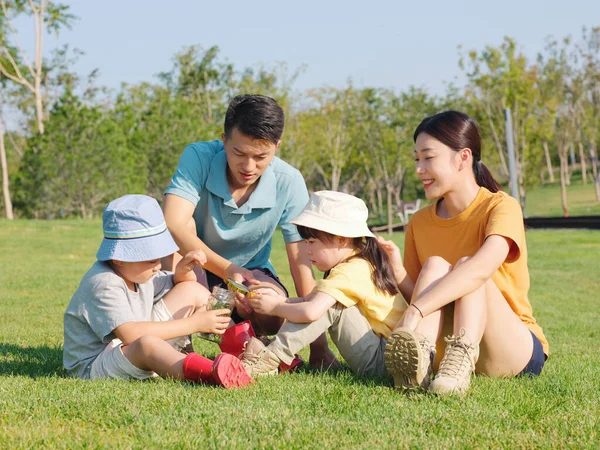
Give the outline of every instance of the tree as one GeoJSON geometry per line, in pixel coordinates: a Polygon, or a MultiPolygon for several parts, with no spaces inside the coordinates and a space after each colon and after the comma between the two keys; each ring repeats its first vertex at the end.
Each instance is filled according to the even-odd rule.
{"type": "Polygon", "coordinates": [[[43,48],[46,25],[49,30],[57,33],[62,26],[69,27],[74,17],[68,13],[68,6],[59,4],[51,4],[49,0],[27,0],[28,9],[24,0],[0,0],[0,5],[2,9],[4,20],[4,27],[0,31],[0,56],[0,73],[7,78],[27,89],[35,99],[36,124],[39,132],[44,134],[44,112],[42,86],[43,76],[43,48]],[[35,28],[35,54],[33,63],[30,63],[19,42],[16,31],[12,24],[12,18],[22,14],[27,14],[33,17],[35,28]],[[15,46],[11,47],[7,43],[10,34],[15,41],[15,46]]]}
{"type": "Polygon", "coordinates": [[[9,187],[8,167],[4,137],[4,124],[2,106],[3,108],[3,99],[1,87],[0,88],[0,159],[2,175],[2,183],[3,199],[6,218],[11,220],[14,218],[11,197],[9,187]]]}
{"type": "Polygon", "coordinates": [[[89,106],[82,103],[81,99],[68,90],[51,110],[46,132],[31,137],[15,182],[15,205],[26,217],[45,218],[75,216],[90,218],[100,213],[110,200],[128,193],[144,193],[147,173],[145,165],[141,164],[135,151],[128,147],[127,139],[118,122],[109,114],[98,106],[89,106]]]}

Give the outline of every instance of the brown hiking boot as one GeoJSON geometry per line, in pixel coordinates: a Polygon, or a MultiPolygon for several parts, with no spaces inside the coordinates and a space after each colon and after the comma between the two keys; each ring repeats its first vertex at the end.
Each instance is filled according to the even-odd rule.
{"type": "Polygon", "coordinates": [[[437,374],[434,380],[429,387],[429,391],[441,395],[445,394],[456,393],[464,395],[470,386],[471,374],[475,372],[475,367],[479,354],[479,345],[471,344],[469,340],[465,335],[465,331],[462,327],[458,336],[452,336],[445,338],[447,344],[444,356],[442,360],[437,374]]]}
{"type": "Polygon", "coordinates": [[[262,343],[259,339],[253,337],[248,341],[244,353],[240,356],[242,363],[249,376],[277,375],[281,360],[262,343]]]}
{"type": "Polygon", "coordinates": [[[401,328],[392,332],[390,337],[387,342],[384,354],[384,359],[387,370],[394,378],[395,388],[413,389],[421,387],[426,389],[429,384],[431,376],[433,362],[435,358],[435,349],[426,337],[421,334],[408,329],[401,328]]]}

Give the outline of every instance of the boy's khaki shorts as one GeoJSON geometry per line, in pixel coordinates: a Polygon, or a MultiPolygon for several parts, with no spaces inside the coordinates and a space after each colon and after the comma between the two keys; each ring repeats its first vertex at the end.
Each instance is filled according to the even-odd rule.
{"type": "MultiPolygon", "coordinates": [[[[136,379],[141,380],[158,376],[155,372],[143,370],[136,367],[124,356],[121,348],[123,344],[120,339],[113,339],[106,347],[103,352],[98,355],[91,365],[90,372],[90,379],[116,378],[121,379],[136,379]]],[[[165,322],[173,319],[162,299],[154,304],[152,311],[152,321],[165,322]]],[[[175,350],[180,351],[191,342],[188,336],[185,336],[167,341],[175,350]]]]}

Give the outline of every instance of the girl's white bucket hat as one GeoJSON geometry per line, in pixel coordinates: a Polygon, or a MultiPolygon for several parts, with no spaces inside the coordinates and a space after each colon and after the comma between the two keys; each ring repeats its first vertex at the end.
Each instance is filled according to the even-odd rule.
{"type": "Polygon", "coordinates": [[[357,237],[375,237],[369,229],[367,225],[368,213],[368,209],[363,200],[351,195],[334,191],[317,191],[312,194],[307,204],[299,216],[291,221],[292,224],[298,225],[322,231],[339,236],[352,238],[357,237]]]}

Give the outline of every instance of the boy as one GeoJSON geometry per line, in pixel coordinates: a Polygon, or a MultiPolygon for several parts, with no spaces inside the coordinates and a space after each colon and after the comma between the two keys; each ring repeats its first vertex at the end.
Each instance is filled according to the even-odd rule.
{"type": "Polygon", "coordinates": [[[207,258],[202,251],[190,251],[178,264],[173,275],[161,270],[160,259],[179,250],[167,229],[162,211],[155,199],[142,195],[127,195],[109,203],[103,213],[104,238],[97,254],[97,260],[83,278],[64,315],[64,366],[71,376],[87,379],[112,378],[131,379],[144,379],[158,376],[215,384],[228,388],[244,386],[251,382],[238,359],[228,354],[218,355],[214,362],[195,353],[183,354],[182,350],[190,343],[189,335],[198,332],[223,334],[230,321],[227,310],[206,311],[205,306],[209,296],[208,290],[197,283],[193,269],[204,264],[207,258]]]}

